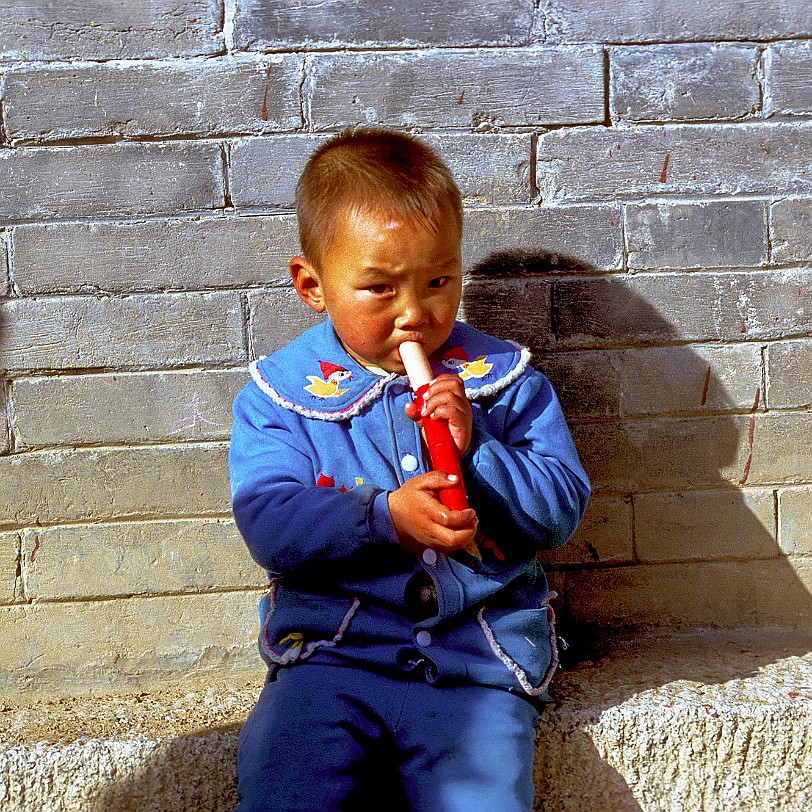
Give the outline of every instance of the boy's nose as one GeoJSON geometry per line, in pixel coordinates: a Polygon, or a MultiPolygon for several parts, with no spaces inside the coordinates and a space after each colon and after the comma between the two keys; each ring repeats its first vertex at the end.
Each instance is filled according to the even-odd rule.
{"type": "Polygon", "coordinates": [[[418,301],[410,301],[405,304],[395,321],[395,325],[398,329],[405,330],[414,329],[419,327],[423,324],[424,318],[424,311],[421,305],[418,301]]]}

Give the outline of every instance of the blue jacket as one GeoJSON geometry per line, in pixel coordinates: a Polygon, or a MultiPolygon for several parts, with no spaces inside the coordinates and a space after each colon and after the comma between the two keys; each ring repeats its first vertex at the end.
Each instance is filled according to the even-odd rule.
{"type": "Polygon", "coordinates": [[[591,491],[553,390],[545,377],[529,365],[529,352],[457,322],[447,343],[430,359],[435,373],[455,372],[463,378],[473,412],[473,438],[462,464],[469,500],[480,520],[476,545],[448,556],[426,549],[420,559],[398,543],[386,496],[410,478],[429,469],[417,425],[404,414],[404,404],[412,398],[407,379],[394,373],[379,375],[358,364],[342,347],[329,320],[307,331],[279,351],[251,365],[252,380],[235,398],[230,464],[234,517],[255,561],[270,573],[270,589],[260,603],[260,651],[272,670],[304,660],[350,664],[389,673],[417,668],[429,681],[483,684],[542,696],[557,665],[553,617],[546,579],[536,557],[538,550],[558,548],[574,533],[591,491]]]}

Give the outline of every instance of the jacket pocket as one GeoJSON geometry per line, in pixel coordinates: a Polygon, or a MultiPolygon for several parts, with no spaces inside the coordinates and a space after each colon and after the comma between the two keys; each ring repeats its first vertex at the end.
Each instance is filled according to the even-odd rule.
{"type": "Polygon", "coordinates": [[[558,654],[556,642],[554,614],[552,607],[546,604],[539,608],[520,610],[480,608],[477,619],[493,653],[514,676],[526,694],[537,697],[545,693],[558,666],[558,654]]]}
{"type": "Polygon", "coordinates": [[[332,647],[340,642],[360,604],[357,598],[340,598],[309,595],[285,589],[278,578],[271,580],[268,590],[261,600],[259,608],[261,625],[259,640],[259,650],[262,657],[269,666],[289,665],[297,661],[306,659],[319,648],[327,646],[332,647]]]}

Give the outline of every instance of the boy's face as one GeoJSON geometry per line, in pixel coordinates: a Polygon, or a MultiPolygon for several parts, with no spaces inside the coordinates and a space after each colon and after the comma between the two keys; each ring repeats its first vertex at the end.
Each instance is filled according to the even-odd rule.
{"type": "Polygon", "coordinates": [[[359,360],[401,374],[405,371],[397,349],[404,340],[420,341],[428,356],[443,344],[454,326],[462,291],[461,237],[454,215],[446,214],[436,221],[436,230],[429,231],[416,222],[397,215],[351,211],[339,218],[334,239],[317,267],[300,256],[291,261],[291,274],[299,296],[316,312],[327,311],[345,348],[359,360]]]}

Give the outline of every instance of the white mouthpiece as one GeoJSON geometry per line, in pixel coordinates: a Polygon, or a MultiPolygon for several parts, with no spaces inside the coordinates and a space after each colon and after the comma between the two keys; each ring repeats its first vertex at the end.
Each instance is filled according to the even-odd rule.
{"type": "Polygon", "coordinates": [[[417,342],[408,341],[402,343],[399,348],[401,358],[406,369],[412,389],[415,391],[425,384],[429,383],[434,377],[422,345],[417,342]]]}

